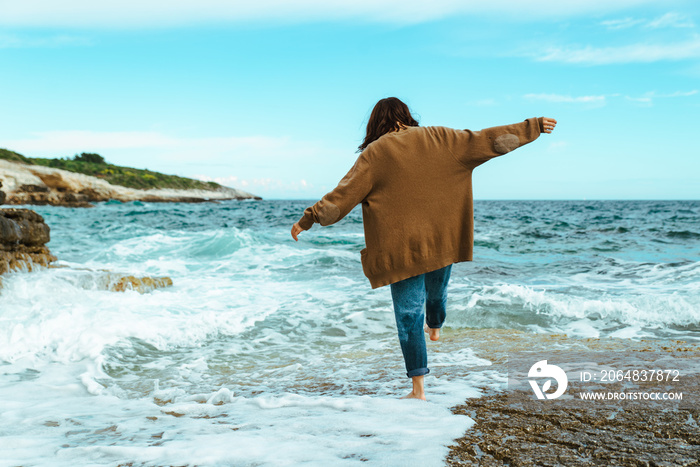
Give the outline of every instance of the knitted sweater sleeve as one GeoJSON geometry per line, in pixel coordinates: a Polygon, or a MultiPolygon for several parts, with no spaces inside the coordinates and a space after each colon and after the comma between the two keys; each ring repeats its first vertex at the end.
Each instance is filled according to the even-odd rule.
{"type": "Polygon", "coordinates": [[[493,158],[507,153],[537,139],[543,130],[543,118],[530,118],[521,123],[487,128],[480,131],[456,130],[457,135],[453,140],[452,152],[459,161],[470,168],[474,168],[493,158]]]}
{"type": "Polygon", "coordinates": [[[372,187],[372,173],[369,161],[369,148],[363,151],[347,174],[342,178],[335,189],[323,196],[321,200],[306,209],[302,217],[299,221],[299,226],[305,230],[310,229],[315,222],[325,226],[336,223],[346,216],[355,206],[363,201],[369,193],[372,187]]]}

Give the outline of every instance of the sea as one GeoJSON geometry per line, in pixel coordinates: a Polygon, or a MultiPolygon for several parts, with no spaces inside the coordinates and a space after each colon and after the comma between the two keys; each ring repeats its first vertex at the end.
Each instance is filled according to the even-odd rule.
{"type": "Polygon", "coordinates": [[[475,201],[475,261],[454,265],[449,290],[447,319],[440,342],[428,342],[430,374],[426,378],[427,402],[398,399],[410,391],[397,338],[389,286],[372,290],[362,271],[359,252],[364,246],[361,211],[357,208],[335,226],[315,226],[293,242],[290,227],[314,201],[266,200],[192,204],[102,202],[90,209],[32,206],[52,228],[49,246],[60,267],[3,275],[0,293],[0,466],[257,466],[444,465],[450,444],[473,426],[475,419],[451,412],[456,404],[502,390],[507,376],[492,364],[498,346],[515,337],[537,343],[555,334],[559,344],[607,339],[631,343],[645,340],[700,343],[700,201],[475,201]],[[174,285],[147,293],[106,291],[97,279],[107,271],[130,276],[170,276],[174,285]]]}

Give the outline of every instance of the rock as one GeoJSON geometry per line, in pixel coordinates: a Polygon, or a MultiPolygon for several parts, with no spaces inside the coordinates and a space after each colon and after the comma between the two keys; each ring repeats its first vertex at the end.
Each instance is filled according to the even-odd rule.
{"type": "Polygon", "coordinates": [[[50,228],[44,221],[43,217],[33,211],[26,209],[2,209],[0,212],[0,241],[4,247],[9,247],[13,249],[17,246],[35,247],[44,245],[50,241],[50,228]]]}
{"type": "Polygon", "coordinates": [[[1,274],[11,271],[19,271],[30,272],[36,269],[38,267],[48,267],[50,263],[56,260],[56,257],[51,254],[48,248],[44,247],[44,251],[40,253],[12,252],[4,251],[0,251],[0,274],[1,274]]]}
{"type": "Polygon", "coordinates": [[[104,290],[116,292],[135,291],[142,294],[152,292],[153,290],[172,286],[173,282],[171,278],[167,276],[153,277],[148,276],[138,277],[131,275],[127,275],[106,270],[96,270],[85,268],[78,268],[61,265],[51,265],[50,268],[69,270],[70,275],[62,275],[63,279],[74,286],[89,290],[104,290]]]}
{"type": "Polygon", "coordinates": [[[173,282],[171,278],[166,276],[162,277],[143,277],[139,278],[134,276],[119,276],[111,275],[108,286],[108,290],[121,292],[129,290],[133,290],[143,294],[144,293],[150,292],[158,288],[162,288],[172,286],[173,282]]]}
{"type": "Polygon", "coordinates": [[[19,187],[19,191],[26,193],[49,193],[50,189],[46,186],[37,185],[29,184],[24,184],[19,187]]]}
{"type": "Polygon", "coordinates": [[[31,271],[36,265],[46,267],[56,259],[45,245],[50,241],[50,229],[41,216],[33,211],[25,209],[0,209],[0,274],[13,270],[20,270],[31,271]]]}
{"type": "MultiPolygon", "coordinates": [[[[0,189],[0,204],[4,204],[6,198],[6,194],[2,191],[0,189]]],[[[2,182],[0,179],[0,188],[2,188],[2,182]]]]}

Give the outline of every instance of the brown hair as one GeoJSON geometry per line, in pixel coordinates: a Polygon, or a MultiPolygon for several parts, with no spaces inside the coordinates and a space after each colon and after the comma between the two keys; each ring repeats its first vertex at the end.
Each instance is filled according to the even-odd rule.
{"type": "Polygon", "coordinates": [[[378,101],[374,107],[369,118],[366,131],[366,135],[363,142],[357,149],[362,152],[369,144],[375,141],[385,134],[399,130],[401,125],[408,126],[419,126],[418,122],[414,119],[407,105],[399,99],[395,97],[388,97],[378,101]]]}

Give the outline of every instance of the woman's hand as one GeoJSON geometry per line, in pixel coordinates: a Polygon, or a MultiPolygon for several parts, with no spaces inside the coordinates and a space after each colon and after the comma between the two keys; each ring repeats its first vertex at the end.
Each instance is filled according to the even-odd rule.
{"type": "Polygon", "coordinates": [[[292,236],[295,241],[298,241],[298,234],[304,230],[299,226],[298,222],[292,226],[291,233],[292,236]]]}
{"type": "Polygon", "coordinates": [[[544,132],[549,134],[553,131],[557,123],[556,119],[543,117],[543,124],[544,132]]]}

